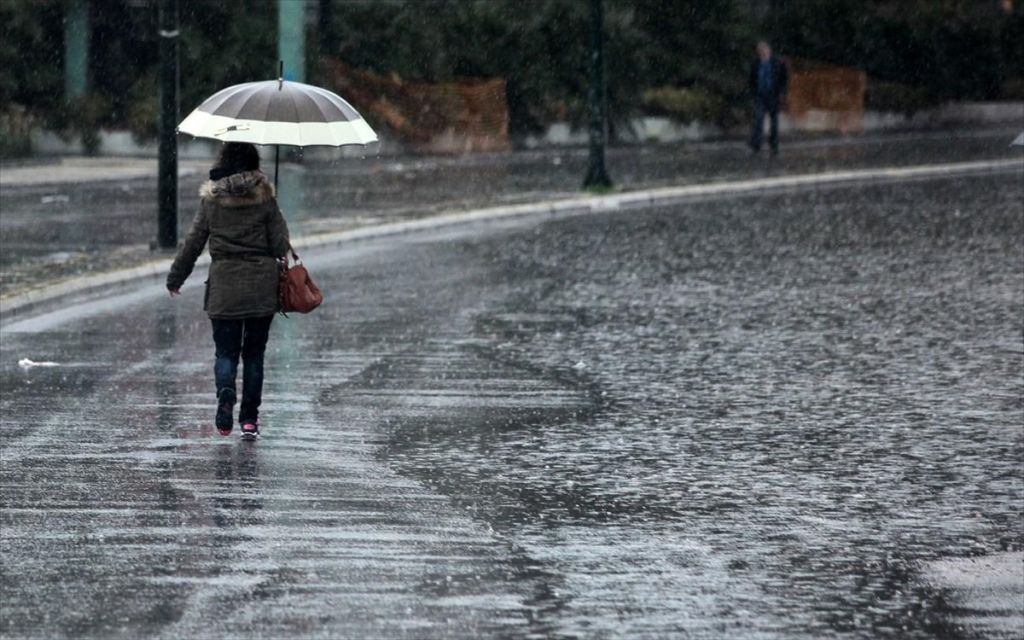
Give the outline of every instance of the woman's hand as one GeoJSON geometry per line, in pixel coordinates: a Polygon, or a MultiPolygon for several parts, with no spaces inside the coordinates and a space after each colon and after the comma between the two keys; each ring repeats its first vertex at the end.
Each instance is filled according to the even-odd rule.
{"type": "Polygon", "coordinates": [[[176,288],[172,289],[168,287],[168,291],[171,298],[172,298],[176,297],[180,295],[180,290],[176,288]]]}

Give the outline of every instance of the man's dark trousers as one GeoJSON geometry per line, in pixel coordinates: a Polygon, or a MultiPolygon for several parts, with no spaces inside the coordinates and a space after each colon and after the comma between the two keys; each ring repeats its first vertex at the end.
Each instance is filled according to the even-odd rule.
{"type": "Polygon", "coordinates": [[[222,390],[228,389],[235,393],[238,362],[240,356],[243,362],[242,400],[239,412],[239,422],[257,421],[263,385],[264,355],[273,316],[238,319],[212,319],[213,335],[216,347],[216,357],[214,369],[218,398],[222,390]]]}
{"type": "Polygon", "coordinates": [[[764,116],[769,115],[769,144],[773,154],[777,154],[779,149],[778,126],[778,118],[779,108],[778,101],[757,97],[754,106],[754,118],[750,141],[750,146],[755,152],[760,151],[763,141],[764,116]]]}
{"type": "Polygon", "coordinates": [[[763,121],[766,114],[770,117],[769,143],[773,154],[778,153],[778,116],[779,108],[788,89],[788,71],[784,62],[773,56],[766,60],[758,59],[754,60],[751,66],[748,81],[748,87],[755,100],[754,119],[750,141],[751,148],[756,152],[760,150],[763,140],[763,121]]]}

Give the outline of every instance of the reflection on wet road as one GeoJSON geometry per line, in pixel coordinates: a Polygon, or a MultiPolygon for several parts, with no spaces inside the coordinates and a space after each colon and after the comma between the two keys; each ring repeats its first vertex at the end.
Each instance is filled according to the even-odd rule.
{"type": "MultiPolygon", "coordinates": [[[[253,446],[216,436],[211,424],[212,347],[196,281],[174,302],[161,298],[38,333],[4,333],[2,345],[2,633],[8,636],[183,636],[418,637],[972,637],[968,605],[920,577],[932,561],[1019,552],[1024,548],[1021,311],[1024,306],[1024,227],[1020,175],[1007,174],[736,198],[554,221],[529,220],[366,243],[305,258],[329,298],[309,317],[275,320],[269,354],[265,437],[253,446]],[[18,368],[21,357],[62,363],[54,368],[18,368]]],[[[1021,626],[1016,614],[988,611],[986,633],[1013,637],[1021,626]]]]}

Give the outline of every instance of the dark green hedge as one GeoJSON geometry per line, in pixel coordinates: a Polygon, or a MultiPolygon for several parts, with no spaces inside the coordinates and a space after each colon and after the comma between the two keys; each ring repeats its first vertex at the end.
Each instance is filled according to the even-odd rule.
{"type": "MultiPolygon", "coordinates": [[[[872,79],[871,104],[909,111],[945,100],[1019,98],[1024,86],[1024,2],[1015,2],[1009,14],[1002,3],[953,0],[767,0],[760,2],[733,0],[606,0],[608,95],[611,117],[620,120],[647,109],[664,111],[682,107],[650,90],[682,88],[681,96],[700,97],[699,105],[682,105],[727,124],[745,101],[745,72],[757,36],[767,34],[782,54],[865,69],[872,79]]],[[[532,131],[555,119],[582,120],[585,82],[587,0],[313,0],[316,17],[307,33],[308,77],[316,82],[321,55],[335,57],[354,67],[425,81],[441,81],[461,77],[506,77],[513,131],[532,131]]],[[[67,106],[62,97],[62,23],[66,0],[0,0],[0,113],[14,113],[64,130],[86,132],[100,126],[129,126],[141,139],[154,136],[156,112],[157,17],[155,0],[92,0],[91,95],[67,106]]],[[[181,0],[181,109],[184,114],[214,90],[233,84],[275,75],[277,6],[275,0],[181,0]]]]}

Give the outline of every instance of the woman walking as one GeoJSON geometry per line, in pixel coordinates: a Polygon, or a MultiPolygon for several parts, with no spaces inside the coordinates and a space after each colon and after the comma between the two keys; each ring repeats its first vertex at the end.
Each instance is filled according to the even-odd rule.
{"type": "Polygon", "coordinates": [[[258,410],[261,403],[264,353],[273,316],[279,309],[279,275],[277,259],[285,256],[290,246],[287,226],[277,204],[273,187],[259,168],[259,155],[253,144],[229,142],[224,145],[207,181],[200,188],[201,200],[199,210],[167,276],[166,285],[172,297],[176,297],[208,240],[211,259],[203,307],[211,319],[216,350],[214,370],[217,402],[215,422],[221,436],[231,435],[236,397],[236,375],[240,356],[243,363],[242,395],[238,418],[242,439],[256,439],[259,434],[258,410]]]}

